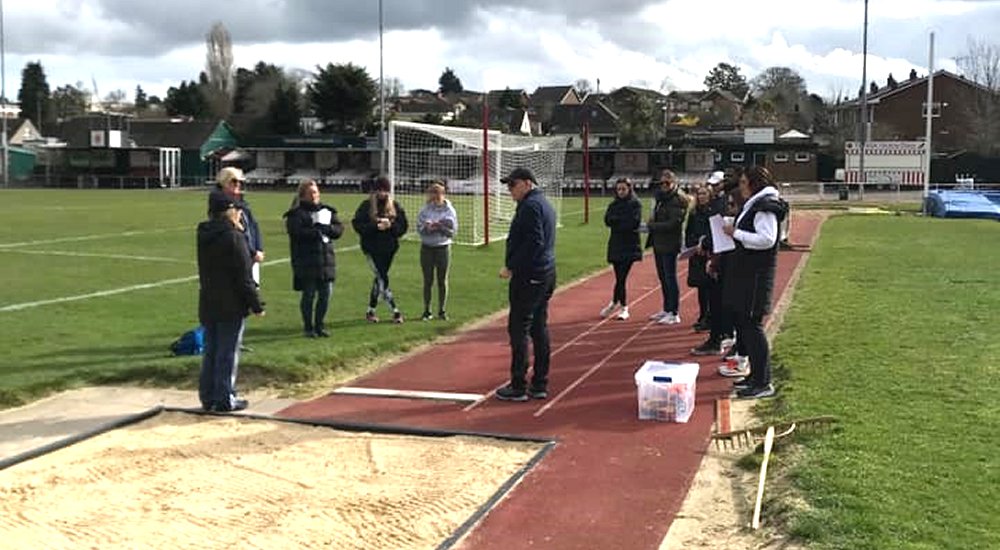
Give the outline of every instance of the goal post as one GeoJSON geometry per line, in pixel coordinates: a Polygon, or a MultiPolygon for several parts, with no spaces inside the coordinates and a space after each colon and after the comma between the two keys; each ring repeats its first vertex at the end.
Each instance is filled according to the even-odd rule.
{"type": "Polygon", "coordinates": [[[425,202],[425,188],[431,181],[440,180],[445,183],[449,198],[459,215],[459,230],[455,237],[455,243],[467,245],[487,244],[487,234],[491,242],[505,239],[516,206],[500,179],[517,166],[531,169],[538,180],[539,187],[556,209],[558,222],[562,207],[562,190],[565,168],[566,143],[564,138],[511,135],[497,131],[396,121],[389,124],[388,174],[396,199],[414,220],[425,202]]]}

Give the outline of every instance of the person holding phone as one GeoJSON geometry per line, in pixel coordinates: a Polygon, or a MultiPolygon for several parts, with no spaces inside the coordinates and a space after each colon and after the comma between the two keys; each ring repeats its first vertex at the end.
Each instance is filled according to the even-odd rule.
{"type": "Polygon", "coordinates": [[[408,223],[404,209],[391,195],[392,184],[387,177],[381,176],[376,179],[370,196],[359,205],[352,221],[353,228],[358,233],[362,250],[374,275],[366,318],[369,323],[378,323],[379,319],[375,313],[380,297],[391,309],[394,323],[399,324],[404,322],[403,316],[396,303],[395,297],[390,287],[389,274],[394,258],[399,248],[399,240],[408,231],[408,223]]]}
{"type": "Polygon", "coordinates": [[[417,229],[421,239],[420,261],[423,277],[423,292],[424,310],[422,318],[426,322],[434,318],[431,312],[432,287],[436,278],[438,292],[437,317],[441,320],[447,320],[448,272],[450,264],[452,242],[458,228],[457,214],[453,206],[445,197],[446,188],[444,182],[436,179],[427,186],[427,202],[418,214],[417,229]]]}

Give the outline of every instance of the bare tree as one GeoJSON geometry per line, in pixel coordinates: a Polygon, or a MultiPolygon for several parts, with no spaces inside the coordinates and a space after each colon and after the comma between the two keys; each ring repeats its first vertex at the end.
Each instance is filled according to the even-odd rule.
{"type": "Polygon", "coordinates": [[[964,76],[978,85],[967,102],[965,114],[972,129],[971,135],[972,147],[975,151],[984,155],[993,155],[1000,154],[1000,45],[983,40],[970,38],[967,45],[967,54],[956,59],[959,69],[964,76]]]}
{"type": "Polygon", "coordinates": [[[593,90],[591,83],[588,79],[579,79],[575,81],[573,86],[578,95],[582,98],[590,94],[593,90]]]}
{"type": "Polygon", "coordinates": [[[215,22],[206,36],[206,62],[207,88],[205,92],[209,100],[211,111],[218,116],[227,116],[231,110],[234,91],[234,61],[231,36],[222,22],[215,22]]]}

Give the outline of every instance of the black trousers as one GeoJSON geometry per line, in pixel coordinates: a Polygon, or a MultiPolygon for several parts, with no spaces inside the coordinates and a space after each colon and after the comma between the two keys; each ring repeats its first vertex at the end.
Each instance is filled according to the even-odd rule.
{"type": "Polygon", "coordinates": [[[698,320],[702,322],[710,322],[712,312],[711,303],[711,293],[710,284],[707,283],[697,287],[697,289],[699,308],[699,315],[698,320]]]}
{"type": "Polygon", "coordinates": [[[527,278],[511,278],[509,285],[509,297],[510,307],[508,319],[508,332],[511,350],[511,385],[518,390],[526,389],[528,364],[528,339],[530,335],[533,348],[534,364],[531,383],[534,388],[542,389],[547,387],[550,362],[550,341],[547,323],[549,301],[555,290],[556,274],[553,272],[535,279],[527,278]]]}
{"type": "Polygon", "coordinates": [[[634,262],[630,260],[612,263],[615,275],[615,284],[613,294],[613,302],[627,307],[626,285],[629,274],[634,262]]]}
{"type": "Polygon", "coordinates": [[[755,387],[763,387],[771,383],[771,368],[769,354],[769,346],[764,329],[762,316],[749,313],[739,313],[736,317],[738,340],[744,347],[749,360],[751,372],[751,379],[755,387]]]}

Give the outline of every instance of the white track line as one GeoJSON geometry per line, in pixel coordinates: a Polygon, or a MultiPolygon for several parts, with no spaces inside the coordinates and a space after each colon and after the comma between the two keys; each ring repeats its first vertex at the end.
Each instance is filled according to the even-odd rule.
{"type": "MultiPolygon", "coordinates": [[[[0,313],[24,310],[43,306],[84,300],[121,294],[131,292],[190,282],[198,280],[198,275],[165,280],[94,292],[86,294],[10,305],[0,307],[0,313]]],[[[289,257],[265,262],[263,266],[271,266],[289,262],[289,257]]],[[[345,252],[359,249],[360,247],[356,245],[338,250],[338,252],[345,252]]]]}
{"type": "Polygon", "coordinates": [[[18,242],[14,243],[0,243],[0,249],[5,249],[39,245],[104,239],[118,237],[124,237],[153,234],[159,234],[183,230],[194,229],[186,226],[174,228],[143,231],[128,231],[115,233],[97,234],[31,241],[18,242]]]}
{"type": "Polygon", "coordinates": [[[330,393],[341,395],[397,398],[463,402],[476,401],[484,397],[479,394],[413,390],[402,390],[375,388],[353,387],[343,387],[334,390],[330,393]]]}
{"type": "MultiPolygon", "coordinates": [[[[656,321],[650,321],[640,330],[627,339],[600,361],[579,377],[551,400],[532,415],[535,417],[539,417],[558,403],[562,398],[568,394],[601,368],[617,354],[652,326],[659,323],[656,321]]],[[[695,292],[695,289],[690,289],[678,301],[682,301],[695,292]]]]}
{"type": "Polygon", "coordinates": [[[90,258],[117,259],[152,262],[178,263],[190,265],[196,264],[196,262],[162,257],[142,256],[111,254],[75,252],[67,251],[39,250],[26,250],[14,248],[4,249],[0,248],[0,253],[12,253],[49,256],[60,256],[90,258]]]}
{"type": "MultiPolygon", "coordinates": [[[[603,319],[561,346],[550,354],[550,358],[563,351],[609,321],[614,318],[610,316],[603,319]]],[[[480,399],[464,408],[462,412],[469,412],[484,403],[500,389],[506,386],[507,382],[504,383],[494,388],[480,399]]],[[[633,307],[661,288],[656,286],[631,303],[629,307],[633,307]]],[[[685,265],[684,274],[677,273],[678,279],[687,274],[685,265]]]]}

